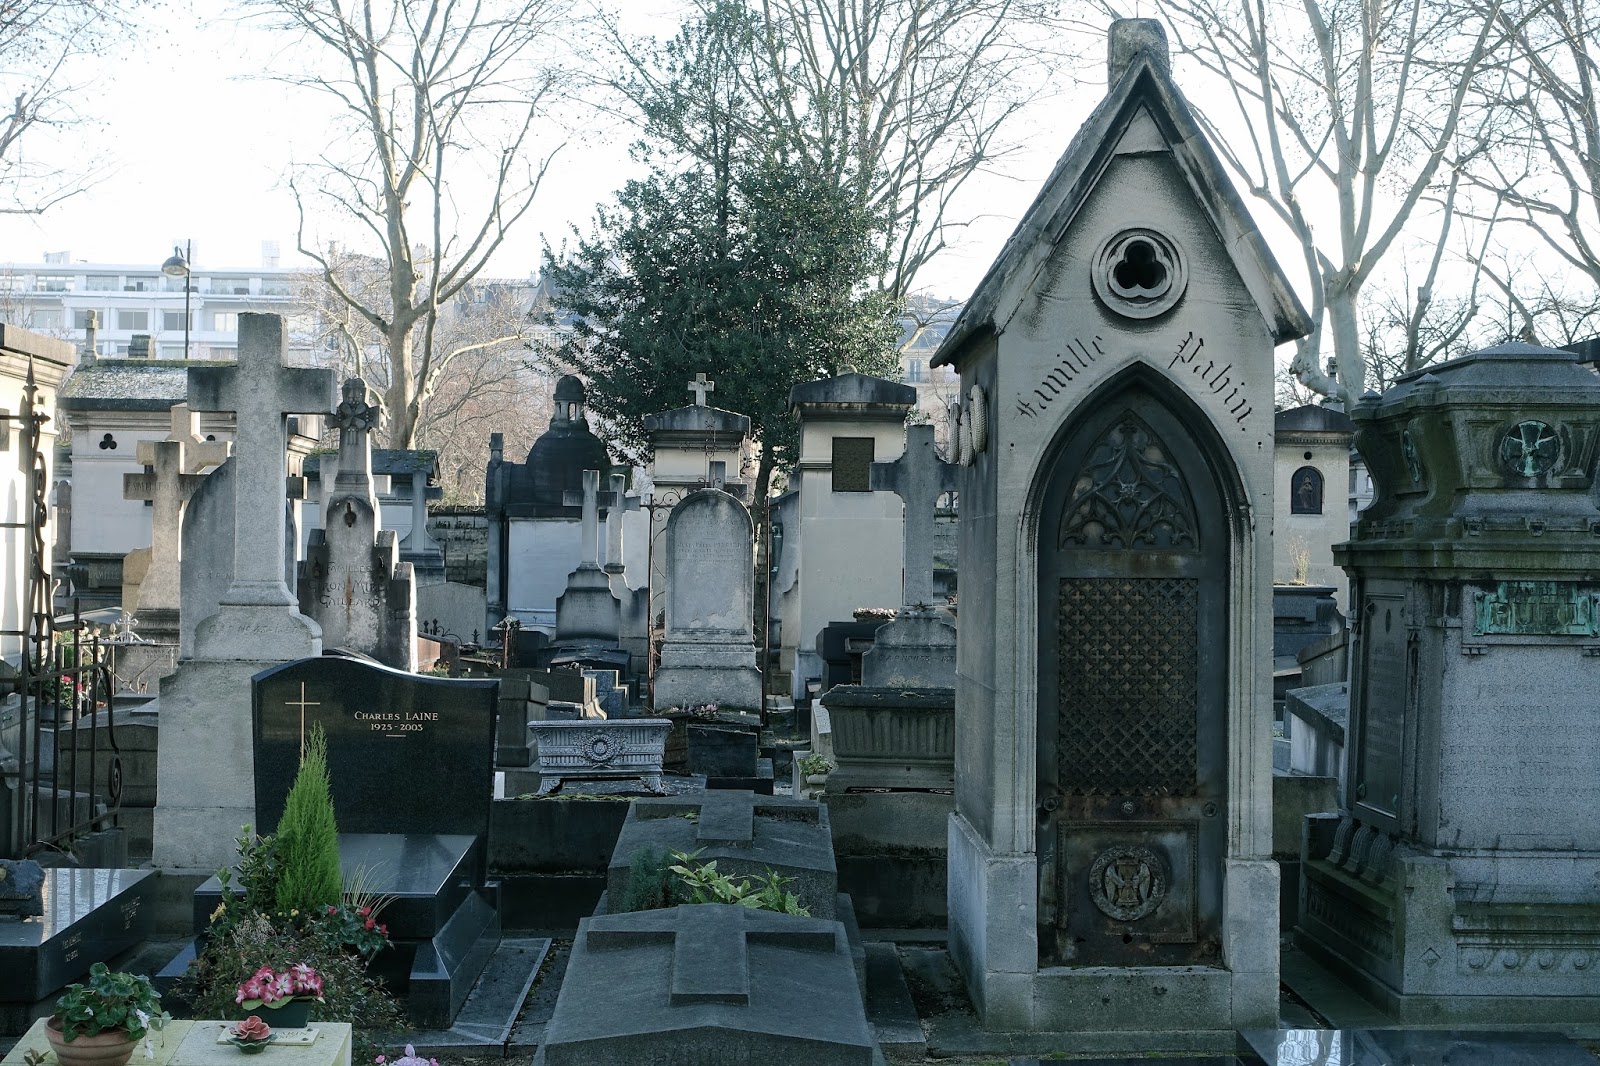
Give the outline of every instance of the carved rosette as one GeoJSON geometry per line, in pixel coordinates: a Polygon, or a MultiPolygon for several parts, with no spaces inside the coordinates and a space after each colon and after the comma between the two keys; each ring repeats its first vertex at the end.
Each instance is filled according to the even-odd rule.
{"type": "Polygon", "coordinates": [[[1165,899],[1170,883],[1170,874],[1164,860],[1151,849],[1136,845],[1115,845],[1102,851],[1095,859],[1089,871],[1089,888],[1091,900],[1098,909],[1112,919],[1123,922],[1137,921],[1155,912],[1165,899]]]}
{"type": "Polygon", "coordinates": [[[591,764],[599,766],[609,765],[613,760],[626,753],[627,748],[620,735],[611,730],[600,730],[585,739],[581,751],[582,756],[591,764]]]}

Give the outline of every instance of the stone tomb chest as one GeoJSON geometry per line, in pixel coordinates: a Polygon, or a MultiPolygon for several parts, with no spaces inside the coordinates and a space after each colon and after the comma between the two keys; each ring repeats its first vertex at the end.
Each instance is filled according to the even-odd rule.
{"type": "Polygon", "coordinates": [[[146,896],[153,897],[156,878],[151,870],[39,868],[30,862],[2,866],[21,899],[8,900],[0,910],[0,1034],[25,1029],[31,1005],[85,975],[92,963],[108,959],[140,942],[147,933],[146,896]]]}
{"type": "Polygon", "coordinates": [[[802,1062],[824,1066],[864,1066],[873,1061],[873,1041],[854,976],[846,931],[841,922],[712,904],[585,918],[580,924],[554,1013],[535,1061],[546,1066],[630,1066],[646,1062],[662,1066],[712,1066],[766,1062],[802,1062]]]}
{"type": "Polygon", "coordinates": [[[753,795],[747,791],[710,791],[695,797],[635,800],[616,845],[608,873],[607,898],[614,903],[625,896],[634,857],[642,853],[697,852],[697,862],[716,861],[718,872],[763,877],[769,870],[796,881],[786,887],[798,895],[813,917],[834,919],[837,909],[837,878],[827,809],[816,802],[753,795]]]}
{"type": "MultiPolygon", "coordinates": [[[[497,703],[497,681],[428,679],[355,659],[327,657],[296,661],[255,675],[253,686],[257,832],[273,832],[296,773],[302,739],[317,724],[326,731],[331,792],[340,833],[341,862],[346,879],[361,870],[373,895],[395,897],[381,915],[397,947],[380,955],[374,965],[395,990],[408,990],[413,1024],[423,1027],[447,1028],[499,940],[497,886],[484,882],[497,703]]],[[[221,889],[214,877],[196,891],[196,929],[202,929],[221,889]]]]}

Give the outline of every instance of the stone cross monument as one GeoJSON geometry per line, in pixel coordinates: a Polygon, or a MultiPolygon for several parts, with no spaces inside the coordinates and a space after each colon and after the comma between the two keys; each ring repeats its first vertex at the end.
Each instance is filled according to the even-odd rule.
{"type": "Polygon", "coordinates": [[[286,419],[293,414],[325,414],[333,408],[334,377],[330,370],[284,366],[284,324],[281,315],[241,313],[238,362],[190,368],[188,386],[191,410],[236,412],[237,453],[232,460],[234,542],[231,572],[217,611],[196,626],[192,653],[162,685],[160,708],[163,741],[158,752],[159,797],[154,816],[154,864],[164,869],[213,870],[234,860],[233,842],[242,825],[255,823],[250,677],[273,665],[322,653],[321,628],[297,610],[286,580],[286,419]]]}
{"type": "Polygon", "coordinates": [[[904,583],[902,603],[915,608],[933,604],[935,509],[939,496],[957,489],[959,467],[939,458],[935,450],[933,426],[929,425],[908,426],[905,452],[892,463],[873,463],[870,474],[871,489],[893,491],[904,502],[904,583]]]}
{"type": "Polygon", "coordinates": [[[369,402],[367,386],[359,377],[346,380],[333,420],[341,432],[338,470],[325,504],[323,528],[312,532],[300,574],[299,597],[302,611],[322,625],[324,645],[364,653],[398,670],[416,669],[416,591],[412,563],[400,561],[396,532],[381,528],[381,513],[372,482],[370,433],[378,423],[379,410],[369,402]]]}
{"type": "Polygon", "coordinates": [[[199,473],[222,464],[231,454],[230,442],[203,439],[199,433],[197,413],[190,409],[187,402],[173,405],[170,412],[171,428],[167,440],[184,444],[184,473],[199,473]]]}
{"type": "Polygon", "coordinates": [[[135,609],[146,638],[169,642],[177,641],[180,602],[181,520],[185,505],[204,480],[203,475],[185,472],[187,447],[180,441],[140,441],[137,458],[146,468],[144,472],[124,474],[124,499],[152,502],[152,538],[149,567],[141,584],[135,609]]]}
{"type": "Polygon", "coordinates": [[[557,599],[555,642],[559,645],[616,647],[621,640],[621,604],[612,589],[610,577],[600,565],[600,537],[598,511],[600,507],[615,508],[618,492],[599,492],[599,470],[585,470],[581,473],[583,490],[564,494],[564,505],[582,507],[580,557],[578,568],[569,574],[567,588],[557,599]]]}

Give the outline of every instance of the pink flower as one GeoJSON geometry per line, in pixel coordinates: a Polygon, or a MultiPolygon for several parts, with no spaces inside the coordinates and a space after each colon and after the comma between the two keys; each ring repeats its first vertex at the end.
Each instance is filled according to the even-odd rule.
{"type": "MultiPolygon", "coordinates": [[[[337,913],[338,908],[334,905],[328,905],[326,914],[333,915],[337,913]]],[[[381,1056],[377,1061],[382,1061],[381,1056]]]]}
{"type": "Polygon", "coordinates": [[[238,1039],[248,1041],[261,1041],[271,1038],[271,1027],[257,1016],[252,1015],[232,1028],[232,1035],[238,1039]]]}
{"type": "Polygon", "coordinates": [[[366,920],[364,924],[364,928],[370,930],[376,926],[375,920],[369,917],[366,920]]]}
{"type": "Polygon", "coordinates": [[[371,913],[371,907],[369,906],[360,907],[357,913],[363,917],[368,917],[371,913]]]}
{"type": "Polygon", "coordinates": [[[376,1064],[382,1064],[386,1062],[386,1057],[381,1054],[375,1057],[374,1062],[376,1064]]]}

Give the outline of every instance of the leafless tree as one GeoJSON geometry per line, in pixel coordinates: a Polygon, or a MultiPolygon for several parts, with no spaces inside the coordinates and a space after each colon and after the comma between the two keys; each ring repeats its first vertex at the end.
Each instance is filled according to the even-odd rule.
{"type": "Polygon", "coordinates": [[[70,154],[72,163],[63,162],[69,153],[29,152],[30,147],[43,136],[82,124],[85,120],[77,106],[86,88],[79,75],[78,60],[104,52],[112,41],[126,41],[130,28],[126,14],[139,0],[0,0],[0,214],[39,214],[92,186],[104,169],[78,144],[70,154]]]}
{"type": "Polygon", "coordinates": [[[550,57],[566,24],[568,0],[253,0],[253,7],[302,37],[304,70],[284,79],[331,96],[343,117],[340,137],[317,162],[295,168],[289,183],[300,209],[299,250],[317,263],[332,294],[381,335],[388,380],[384,394],[390,447],[413,447],[428,400],[456,357],[436,336],[441,310],[468,289],[533,202],[555,151],[535,150],[536,123],[545,115],[562,80],[550,57]],[[377,248],[384,284],[376,289],[344,287],[339,260],[311,235],[306,210],[314,198],[357,223],[377,248]],[[488,189],[475,204],[470,190],[480,184],[488,189]]]}
{"type": "Polygon", "coordinates": [[[1487,59],[1506,41],[1509,31],[1492,9],[1476,13],[1443,0],[1156,0],[1181,52],[1222,81],[1230,107],[1206,115],[1223,157],[1296,240],[1311,287],[1315,333],[1299,343],[1291,365],[1297,377],[1320,393],[1347,399],[1364,388],[1366,363],[1360,319],[1362,290],[1428,198],[1450,197],[1456,171],[1483,150],[1494,113],[1474,108],[1473,88],[1487,59]],[[1216,129],[1241,123],[1244,136],[1228,139],[1216,129]],[[1330,338],[1335,372],[1322,369],[1330,338]],[[1329,230],[1317,226],[1327,216],[1336,222],[1329,230]]]}
{"type": "MultiPolygon", "coordinates": [[[[490,429],[505,434],[508,449],[526,448],[549,421],[551,383],[546,376],[523,365],[524,344],[534,325],[529,313],[534,288],[526,282],[478,278],[458,291],[454,299],[441,305],[432,325],[436,372],[418,396],[413,447],[436,450],[446,497],[456,502],[481,499],[490,429]]],[[[387,293],[388,267],[385,261],[328,248],[321,252],[338,285],[329,285],[323,273],[306,274],[300,295],[308,309],[318,347],[342,376],[361,376],[377,393],[387,426],[395,369],[389,358],[389,336],[353,307],[351,300],[380,303],[387,293]]],[[[419,321],[413,328],[420,335],[427,325],[419,321]]]]}
{"type": "MultiPolygon", "coordinates": [[[[885,257],[880,286],[898,301],[910,295],[918,272],[970,221],[952,211],[973,174],[998,168],[1020,145],[1007,133],[1009,119],[1050,87],[1055,71],[1072,68],[1059,53],[1059,37],[1044,30],[1050,6],[1045,0],[732,0],[750,26],[744,53],[727,64],[733,88],[749,103],[752,124],[782,132],[785,143],[822,171],[852,185],[880,220],[885,257]]],[[[612,84],[641,108],[663,110],[662,99],[673,91],[657,52],[611,27],[623,64],[612,84]]],[[[730,0],[695,0],[690,20],[727,18],[730,0]]],[[[677,145],[690,153],[713,146],[677,145]]]]}
{"type": "MultiPolygon", "coordinates": [[[[1493,150],[1474,167],[1473,174],[1570,269],[1585,275],[1592,290],[1600,291],[1600,7],[1587,0],[1471,0],[1476,9],[1492,18],[1513,43],[1496,66],[1503,77],[1485,88],[1486,105],[1504,107],[1509,117],[1493,150]]],[[[1501,288],[1511,307],[1511,278],[1501,288]]],[[[1547,265],[1537,273],[1541,280],[1551,273],[1547,265]]],[[[1523,311],[1534,314],[1526,300],[1523,311]]]]}

